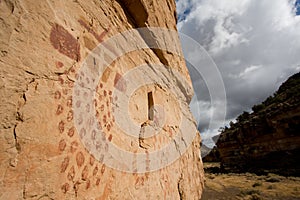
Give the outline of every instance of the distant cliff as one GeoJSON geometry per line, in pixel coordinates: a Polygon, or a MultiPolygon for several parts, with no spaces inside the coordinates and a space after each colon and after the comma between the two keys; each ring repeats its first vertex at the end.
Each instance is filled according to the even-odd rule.
{"type": "Polygon", "coordinates": [[[286,82],[281,85],[279,89],[274,95],[269,97],[261,104],[253,106],[252,113],[245,112],[238,117],[236,123],[231,123],[230,128],[225,128],[222,132],[216,145],[220,154],[221,167],[223,171],[236,172],[245,172],[245,171],[258,173],[269,172],[273,172],[286,175],[300,175],[300,166],[298,161],[300,160],[300,72],[289,78],[286,82]]]}

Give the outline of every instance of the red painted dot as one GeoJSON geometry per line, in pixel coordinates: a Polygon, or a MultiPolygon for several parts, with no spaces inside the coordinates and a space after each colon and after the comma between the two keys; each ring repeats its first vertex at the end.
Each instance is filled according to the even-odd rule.
{"type": "Polygon", "coordinates": [[[95,98],[93,101],[94,102],[94,106],[97,107],[97,102],[95,98]]]}
{"type": "Polygon", "coordinates": [[[102,154],[99,159],[100,160],[98,161],[102,163],[104,159],[104,155],[102,154]]]}
{"type": "Polygon", "coordinates": [[[101,111],[104,111],[104,105],[101,105],[100,108],[101,111]]]}
{"type": "Polygon", "coordinates": [[[77,193],[78,189],[79,191],[79,186],[80,184],[78,180],[74,185],[73,187],[76,193],[77,193]]]}
{"type": "Polygon", "coordinates": [[[68,84],[68,85],[70,88],[74,87],[74,82],[70,81],[68,84]]]}
{"type": "Polygon", "coordinates": [[[76,103],[76,107],[79,108],[81,104],[81,101],[77,101],[76,103]]]}
{"type": "Polygon", "coordinates": [[[80,167],[84,164],[84,160],[85,160],[84,156],[82,152],[78,152],[76,156],[76,162],[78,167],[80,167]]]}
{"type": "Polygon", "coordinates": [[[69,164],[69,159],[70,161],[69,157],[65,157],[61,165],[61,171],[59,172],[64,173],[65,172],[69,164]]]}
{"type": "Polygon", "coordinates": [[[61,85],[65,84],[64,83],[64,81],[62,77],[59,77],[58,80],[61,85]]]}
{"type": "Polygon", "coordinates": [[[56,91],[54,94],[54,98],[56,99],[60,99],[61,97],[61,92],[60,91],[56,91]]]}
{"type": "Polygon", "coordinates": [[[55,64],[57,68],[62,68],[64,65],[62,62],[58,61],[56,61],[55,64]]]}
{"type": "Polygon", "coordinates": [[[73,153],[77,150],[78,146],[78,142],[77,141],[73,141],[71,144],[71,152],[73,153]]]}
{"type": "Polygon", "coordinates": [[[67,105],[68,107],[72,107],[72,97],[70,97],[72,96],[68,97],[67,101],[67,105]]]}
{"type": "Polygon", "coordinates": [[[101,172],[102,175],[105,171],[105,165],[102,165],[101,172]]]}
{"type": "Polygon", "coordinates": [[[65,123],[62,121],[60,121],[58,125],[59,132],[62,133],[63,133],[64,129],[64,127],[65,123]]]}
{"type": "Polygon", "coordinates": [[[63,111],[63,109],[62,105],[58,105],[56,112],[56,115],[60,115],[63,111]]]}
{"type": "Polygon", "coordinates": [[[112,135],[110,134],[108,138],[109,141],[113,140],[112,139],[112,135]]]}
{"type": "Polygon", "coordinates": [[[83,118],[82,115],[80,115],[78,120],[77,121],[77,122],[80,126],[83,122],[83,118]]]}
{"type": "MultiPolygon", "coordinates": [[[[109,131],[111,130],[111,125],[110,124],[107,125],[107,129],[109,131]]],[[[108,136],[112,138],[112,135],[108,136]]],[[[110,138],[109,138],[110,139],[110,138]]],[[[111,141],[111,140],[110,141],[111,141]]]]}
{"type": "Polygon", "coordinates": [[[71,137],[74,135],[75,129],[73,126],[72,128],[70,128],[68,132],[68,136],[71,137]]]}
{"type": "Polygon", "coordinates": [[[92,167],[95,161],[94,155],[93,157],[91,154],[90,159],[90,164],[92,167]]]}
{"type": "Polygon", "coordinates": [[[101,130],[102,126],[101,122],[98,122],[98,126],[101,130]]]}
{"type": "Polygon", "coordinates": [[[88,174],[88,168],[89,167],[85,166],[82,172],[81,176],[82,180],[87,180],[88,174]]]}
{"type": "Polygon", "coordinates": [[[90,182],[89,178],[86,182],[86,189],[89,189],[90,187],[90,182]]]}
{"type": "Polygon", "coordinates": [[[108,148],[109,148],[108,144],[106,143],[104,147],[105,152],[108,152],[108,148]]]}
{"type": "Polygon", "coordinates": [[[81,128],[80,133],[81,134],[79,134],[82,139],[86,134],[86,132],[85,128],[81,128]]]}
{"type": "Polygon", "coordinates": [[[69,121],[69,122],[73,120],[73,112],[71,109],[68,113],[67,117],[67,121],[69,121]]]}
{"type": "Polygon", "coordinates": [[[67,183],[65,183],[61,188],[64,194],[65,193],[68,191],[69,191],[70,187],[71,186],[67,183]]]}
{"type": "Polygon", "coordinates": [[[70,169],[70,171],[68,173],[67,177],[69,181],[72,181],[75,175],[75,170],[73,165],[70,169]]]}
{"type": "Polygon", "coordinates": [[[101,147],[102,147],[101,143],[99,141],[95,143],[97,144],[94,146],[96,146],[96,150],[97,150],[101,151],[101,147]]]}
{"type": "Polygon", "coordinates": [[[96,183],[97,187],[100,183],[100,178],[97,178],[96,183]]]}
{"type": "Polygon", "coordinates": [[[96,166],[93,171],[93,176],[95,176],[97,174],[98,170],[98,166],[96,166]]]}
{"type": "Polygon", "coordinates": [[[63,94],[66,95],[68,94],[68,89],[63,89],[63,94]]]}
{"type": "Polygon", "coordinates": [[[59,143],[59,149],[60,151],[64,151],[64,150],[66,146],[66,143],[63,138],[59,143]]]}
{"type": "Polygon", "coordinates": [[[96,139],[96,132],[97,131],[93,130],[91,135],[91,139],[94,140],[96,139]]]}

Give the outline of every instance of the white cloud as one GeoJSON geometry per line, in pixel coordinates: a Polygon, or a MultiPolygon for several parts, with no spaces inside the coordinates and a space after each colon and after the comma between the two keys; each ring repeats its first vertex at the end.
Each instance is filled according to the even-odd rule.
{"type": "Polygon", "coordinates": [[[208,147],[211,148],[215,145],[212,139],[213,136],[218,135],[218,129],[209,130],[207,129],[202,132],[201,133],[201,139],[204,144],[208,147]]]}
{"type": "Polygon", "coordinates": [[[240,78],[245,79],[250,76],[253,76],[253,72],[257,71],[259,69],[263,67],[260,65],[253,65],[251,66],[250,66],[246,68],[240,73],[238,75],[234,74],[228,74],[228,76],[234,78],[238,79],[240,78]]]}
{"type": "MultiPolygon", "coordinates": [[[[179,12],[184,12],[184,9],[188,8],[189,12],[182,21],[178,22],[178,30],[183,33],[190,36],[200,43],[209,53],[215,62],[221,72],[225,85],[227,94],[228,110],[227,120],[233,119],[244,110],[249,110],[253,105],[262,101],[277,90],[281,83],[287,79],[287,77],[298,71],[300,64],[300,16],[295,16],[295,0],[199,0],[185,1],[187,0],[179,0],[176,5],[180,5],[179,12]]],[[[203,101],[208,102],[210,97],[203,97],[209,95],[203,85],[203,80],[194,80],[194,85],[198,91],[206,91],[199,94],[198,101],[193,102],[195,107],[197,103],[201,105],[200,113],[207,115],[207,119],[202,119],[205,123],[200,123],[205,131],[209,117],[209,113],[215,109],[208,106],[204,106],[203,101]]],[[[207,130],[208,133],[216,130],[207,130]]]]}

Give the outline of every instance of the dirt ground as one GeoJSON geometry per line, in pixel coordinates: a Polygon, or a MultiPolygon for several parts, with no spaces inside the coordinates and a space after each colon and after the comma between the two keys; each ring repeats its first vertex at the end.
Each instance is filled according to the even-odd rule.
{"type": "Polygon", "coordinates": [[[216,172],[219,166],[219,163],[204,163],[205,173],[206,179],[205,184],[205,188],[202,196],[202,200],[300,200],[300,177],[285,177],[274,174],[261,175],[261,176],[249,173],[239,174],[232,174],[234,173],[224,174],[218,173],[216,172]]]}

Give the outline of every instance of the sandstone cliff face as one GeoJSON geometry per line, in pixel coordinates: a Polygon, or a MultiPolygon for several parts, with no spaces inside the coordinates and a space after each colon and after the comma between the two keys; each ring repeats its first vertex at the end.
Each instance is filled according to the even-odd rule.
{"type": "Polygon", "coordinates": [[[254,112],[250,114],[245,112],[237,118],[237,123],[233,124],[229,129],[225,129],[221,134],[217,143],[218,150],[220,154],[221,166],[225,171],[242,172],[247,171],[260,173],[267,172],[274,172],[286,175],[300,175],[299,155],[300,151],[300,76],[300,72],[289,78],[286,82],[282,84],[276,93],[261,104],[257,105],[252,108],[254,112]]]}
{"type": "MultiPolygon", "coordinates": [[[[105,1],[54,1],[0,0],[0,7],[0,91],[0,117],[1,121],[0,132],[0,199],[200,199],[203,186],[203,169],[199,151],[200,138],[188,108],[188,104],[193,94],[190,78],[182,56],[160,49],[143,49],[129,52],[121,56],[107,67],[100,78],[94,91],[93,105],[85,105],[85,109],[95,108],[98,128],[102,130],[103,143],[94,143],[101,154],[93,154],[89,148],[91,144],[83,143],[84,136],[90,134],[89,130],[79,129],[74,123],[82,123],[76,116],[74,108],[81,106],[79,101],[75,101],[73,97],[78,94],[74,88],[81,78],[86,82],[94,81],[79,73],[95,47],[118,33],[140,27],[161,27],[176,31],[176,21],[175,4],[173,0],[161,1],[131,0],[105,1]],[[170,164],[155,170],[147,156],[143,170],[138,169],[140,160],[134,157],[114,168],[105,164],[114,159],[109,144],[113,144],[133,155],[140,153],[149,156],[171,142],[181,155],[170,164]],[[128,119],[121,116],[114,116],[116,110],[121,109],[115,92],[126,93],[130,89],[130,83],[144,79],[153,81],[138,88],[130,95],[128,106],[130,120],[139,125],[141,135],[160,128],[157,135],[148,138],[127,136],[121,124],[126,124],[128,119]],[[177,134],[183,142],[188,131],[196,134],[186,151],[181,151],[181,147],[173,139],[177,134]],[[125,76],[128,71],[149,63],[153,63],[162,66],[157,68],[148,65],[143,74],[136,74],[128,83],[125,76]],[[189,125],[184,133],[180,128],[183,119],[189,125]],[[175,69],[179,75],[173,73],[175,69]]],[[[169,40],[148,32],[137,33],[136,39],[150,46],[158,40],[169,40]]],[[[114,49],[122,49],[122,44],[115,44],[114,49]]],[[[180,48],[178,38],[172,42],[180,48]]],[[[92,61],[96,65],[98,60],[92,61]]],[[[84,115],[82,121],[86,120],[84,115]]]]}

